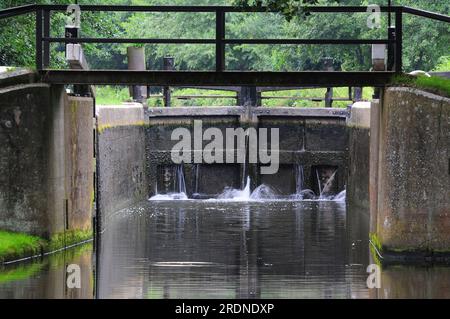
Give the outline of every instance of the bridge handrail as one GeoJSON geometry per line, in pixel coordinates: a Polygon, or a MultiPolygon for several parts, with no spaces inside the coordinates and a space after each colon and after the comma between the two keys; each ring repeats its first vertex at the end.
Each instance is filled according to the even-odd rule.
{"type": "MultiPolygon", "coordinates": [[[[36,69],[42,70],[48,67],[50,57],[49,48],[51,43],[133,43],[174,44],[216,44],[216,72],[225,71],[225,45],[230,44],[326,44],[330,45],[339,44],[384,44],[388,45],[390,65],[395,65],[395,72],[402,72],[402,53],[403,13],[405,13],[450,23],[450,16],[404,6],[380,6],[380,12],[395,13],[395,32],[391,34],[388,39],[230,39],[225,37],[225,14],[229,12],[239,13],[254,12],[276,12],[276,10],[270,10],[265,7],[204,6],[145,6],[115,5],[79,5],[82,11],[134,12],[187,12],[193,13],[208,12],[216,14],[216,36],[212,39],[163,39],[99,38],[70,38],[50,37],[50,11],[66,11],[68,5],[35,4],[0,10],[0,20],[6,18],[34,12],[36,16],[36,69]]],[[[308,6],[303,9],[311,13],[357,13],[367,12],[367,6],[308,6]]]]}
{"type": "Polygon", "coordinates": [[[0,10],[0,19],[12,17],[21,15],[36,11],[37,7],[37,5],[32,4],[30,5],[25,5],[11,8],[3,9],[0,10]]]}
{"type": "Polygon", "coordinates": [[[416,9],[411,7],[405,6],[402,8],[402,12],[414,15],[431,19],[444,22],[450,23],[450,16],[442,14],[432,12],[420,9],[416,9]]]}

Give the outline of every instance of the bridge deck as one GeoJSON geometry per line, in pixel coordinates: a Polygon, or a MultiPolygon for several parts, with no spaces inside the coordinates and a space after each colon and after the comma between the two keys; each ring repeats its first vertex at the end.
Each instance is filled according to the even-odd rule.
{"type": "Polygon", "coordinates": [[[258,72],[226,71],[222,72],[208,71],[145,71],[111,70],[42,70],[40,73],[41,81],[54,84],[107,85],[137,85],[160,86],[228,86],[232,85],[239,86],[294,87],[298,86],[323,87],[356,86],[354,87],[370,86],[381,87],[390,82],[394,72],[324,72],[320,71],[302,72],[258,72]]]}

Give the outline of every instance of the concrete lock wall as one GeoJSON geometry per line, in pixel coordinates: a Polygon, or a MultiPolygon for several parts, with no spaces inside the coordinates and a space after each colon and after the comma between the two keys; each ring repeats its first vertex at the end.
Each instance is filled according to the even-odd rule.
{"type": "Polygon", "coordinates": [[[147,198],[148,194],[148,186],[146,170],[145,133],[145,125],[147,121],[144,115],[143,105],[136,103],[129,103],[124,105],[110,106],[96,106],[96,112],[97,130],[96,135],[97,147],[97,178],[98,192],[97,197],[100,229],[106,226],[108,220],[112,214],[119,210],[127,207],[147,198]]]}
{"type": "Polygon", "coordinates": [[[349,136],[349,145],[348,180],[346,196],[348,205],[354,208],[359,208],[363,211],[368,211],[370,206],[369,195],[369,171],[370,127],[370,120],[371,102],[357,102],[352,105],[351,114],[347,121],[348,132],[349,136]]]}
{"type": "MultiPolygon", "coordinates": [[[[263,183],[270,186],[282,195],[293,194],[296,190],[296,164],[303,164],[305,188],[310,188],[318,192],[316,168],[325,178],[337,169],[334,186],[331,192],[336,193],[345,188],[347,172],[347,149],[348,145],[345,120],[347,115],[347,110],[331,109],[256,108],[249,110],[242,107],[215,107],[213,108],[159,108],[149,109],[149,124],[146,130],[150,195],[175,191],[173,183],[175,177],[166,175],[174,172],[171,156],[172,147],[180,140],[171,140],[172,130],[182,127],[189,130],[193,139],[194,121],[201,120],[203,132],[209,127],[217,127],[226,137],[226,128],[235,128],[242,127],[267,128],[269,136],[271,128],[279,128],[279,150],[280,168],[276,174],[266,175],[260,174],[259,164],[250,164],[246,167],[252,182],[252,189],[263,183]]],[[[226,186],[237,188],[241,187],[244,171],[240,163],[217,163],[209,164],[204,162],[200,163],[187,163],[183,164],[187,195],[191,196],[195,193],[201,193],[206,196],[215,196],[221,193],[226,186]]],[[[202,148],[211,141],[205,140],[202,144],[202,148]]]]}
{"type": "Polygon", "coordinates": [[[438,96],[411,88],[389,88],[385,92],[381,103],[373,104],[371,136],[371,197],[373,204],[371,211],[371,231],[375,234],[386,253],[425,252],[432,252],[436,255],[442,252],[450,252],[450,174],[449,170],[450,138],[450,99],[438,96]]]}
{"type": "Polygon", "coordinates": [[[21,84],[0,89],[0,164],[0,229],[27,233],[48,238],[68,230],[91,230],[92,203],[91,196],[93,189],[92,177],[93,173],[92,111],[93,105],[92,99],[73,98],[67,96],[62,86],[51,86],[44,84],[21,84]]]}

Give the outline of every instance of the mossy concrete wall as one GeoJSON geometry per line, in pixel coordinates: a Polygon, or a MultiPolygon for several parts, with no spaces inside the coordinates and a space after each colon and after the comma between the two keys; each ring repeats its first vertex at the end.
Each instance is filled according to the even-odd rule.
{"type": "Polygon", "coordinates": [[[371,155],[371,160],[374,164],[371,174],[371,198],[376,209],[371,211],[371,230],[377,237],[385,252],[402,253],[409,251],[430,253],[450,252],[450,174],[449,170],[450,148],[450,99],[424,92],[416,89],[393,87],[385,90],[381,103],[373,105],[374,124],[371,128],[371,150],[375,150],[371,155]]]}
{"type": "Polygon", "coordinates": [[[57,234],[61,235],[68,231],[81,230],[85,231],[91,229],[91,194],[85,194],[92,189],[92,140],[93,135],[92,126],[92,99],[82,101],[78,98],[69,98],[62,86],[51,86],[44,84],[19,84],[0,89],[0,173],[0,229],[26,233],[40,236],[48,239],[57,234]]]}
{"type": "Polygon", "coordinates": [[[98,192],[97,199],[100,229],[106,228],[107,222],[112,215],[119,210],[127,207],[145,199],[149,196],[146,169],[145,126],[146,120],[142,104],[134,103],[112,106],[104,106],[100,105],[96,107],[97,134],[96,135],[98,192]]]}
{"type": "Polygon", "coordinates": [[[370,102],[356,102],[351,109],[351,114],[347,122],[349,138],[349,154],[347,188],[346,196],[348,205],[364,209],[368,212],[370,204],[369,197],[369,167],[370,121],[370,102]]]}

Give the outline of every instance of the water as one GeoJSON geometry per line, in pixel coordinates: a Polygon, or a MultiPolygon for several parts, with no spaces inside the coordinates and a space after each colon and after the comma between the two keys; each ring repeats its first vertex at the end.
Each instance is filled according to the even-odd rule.
{"type": "Polygon", "coordinates": [[[0,299],[28,299],[37,298],[60,299],[64,298],[75,299],[90,299],[94,297],[93,257],[93,251],[92,242],[84,245],[45,257],[19,263],[12,264],[5,266],[0,266],[0,299]],[[81,284],[81,289],[68,289],[66,283],[66,266],[70,264],[76,264],[80,266],[81,284]]]}
{"type": "Polygon", "coordinates": [[[296,193],[300,195],[303,190],[304,186],[304,169],[303,165],[297,164],[295,165],[296,183],[296,193]]]}
{"type": "Polygon", "coordinates": [[[243,201],[203,200],[181,200],[163,201],[151,200],[121,211],[114,217],[106,231],[101,235],[96,257],[89,246],[84,246],[43,259],[9,266],[0,270],[0,298],[93,298],[93,281],[95,277],[98,298],[450,298],[450,267],[395,266],[382,268],[382,289],[370,290],[366,287],[366,266],[371,263],[368,241],[368,215],[366,211],[354,210],[347,211],[344,203],[336,201],[258,200],[243,201]],[[67,289],[65,285],[65,266],[73,263],[79,264],[82,272],[82,291],[67,289]]]}
{"type": "MultiPolygon", "coordinates": [[[[184,176],[183,165],[177,165],[175,169],[175,176],[174,191],[167,194],[159,194],[158,192],[157,185],[155,188],[156,195],[150,198],[150,200],[155,200],[159,201],[168,200],[188,200],[186,189],[185,178],[184,176]]],[[[199,168],[197,164],[197,175],[199,168]]]]}

